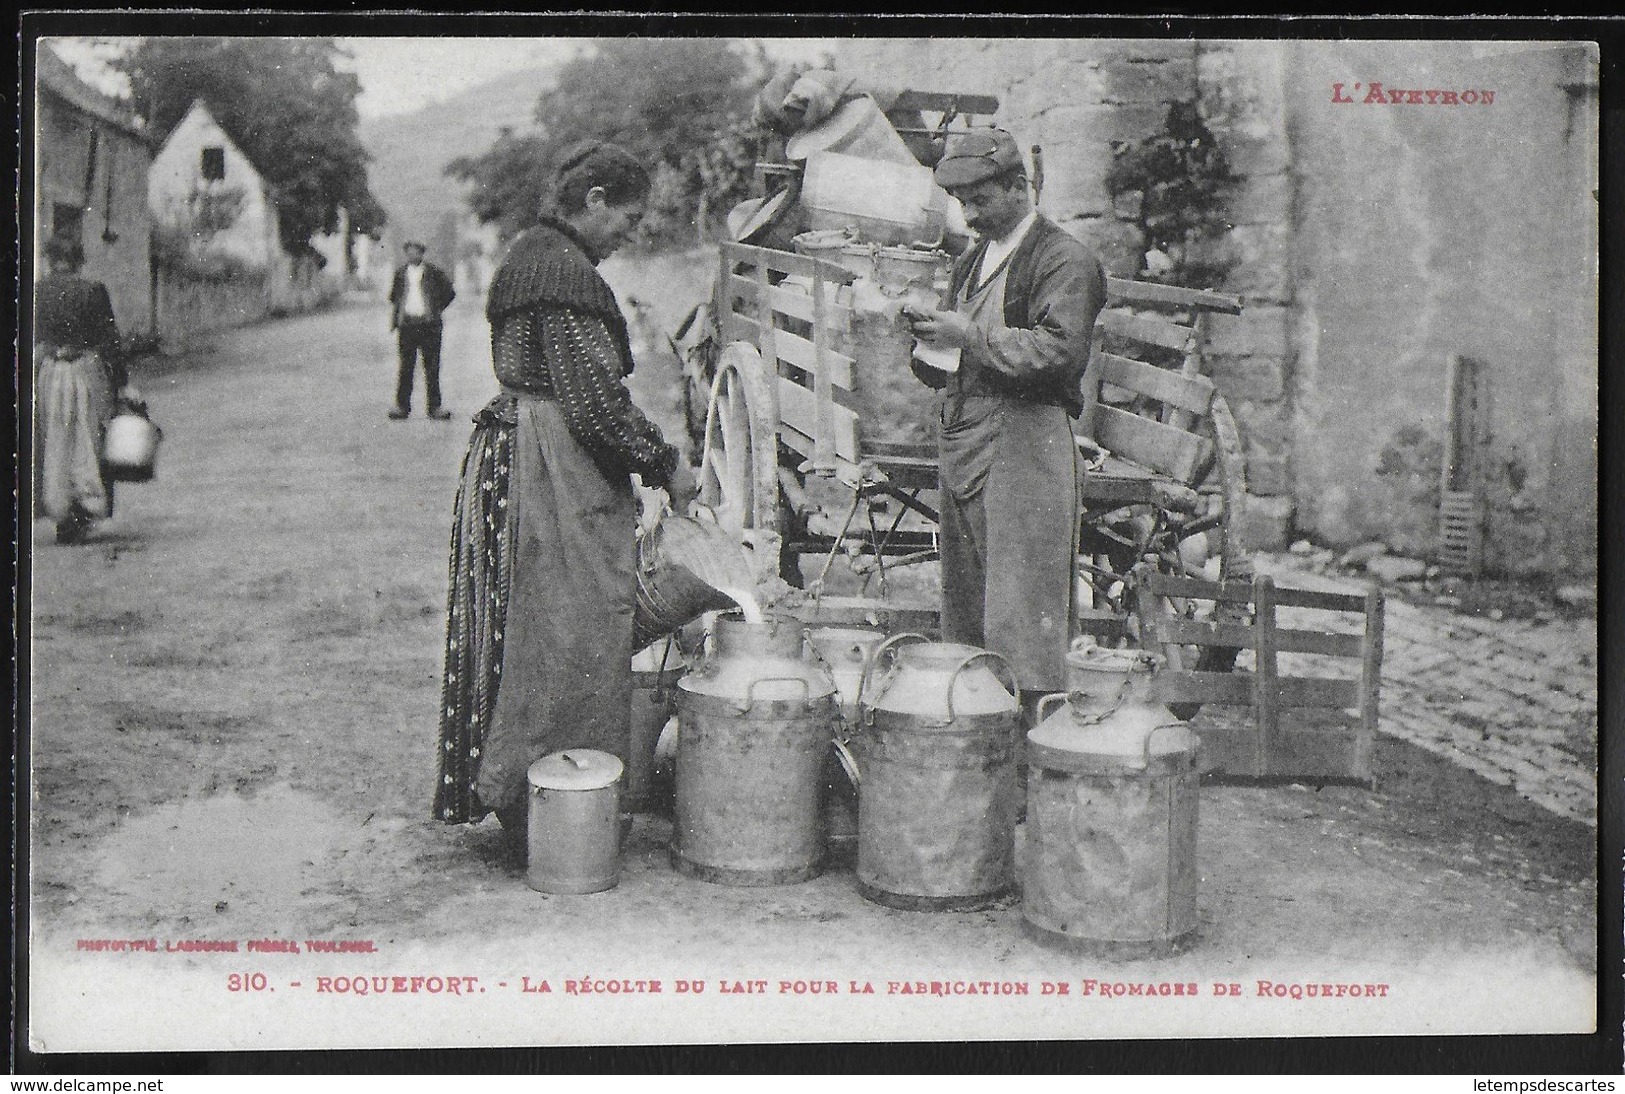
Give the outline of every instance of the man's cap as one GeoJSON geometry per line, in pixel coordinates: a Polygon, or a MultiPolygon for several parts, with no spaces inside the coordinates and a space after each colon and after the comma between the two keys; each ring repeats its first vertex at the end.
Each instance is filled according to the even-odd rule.
{"type": "Polygon", "coordinates": [[[968,131],[952,133],[948,136],[943,155],[934,170],[936,184],[946,189],[972,185],[1006,173],[1025,170],[1020,150],[1013,136],[1005,130],[994,128],[980,128],[968,131]]]}
{"type": "Polygon", "coordinates": [[[426,254],[427,248],[422,242],[415,240],[408,240],[402,244],[403,250],[415,249],[426,254]]]}

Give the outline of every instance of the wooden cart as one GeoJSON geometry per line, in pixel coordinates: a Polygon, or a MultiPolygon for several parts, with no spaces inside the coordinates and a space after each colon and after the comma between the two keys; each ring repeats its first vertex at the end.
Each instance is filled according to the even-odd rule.
{"type": "MultiPolygon", "coordinates": [[[[718,351],[709,373],[693,377],[706,390],[700,498],[729,526],[779,535],[787,560],[821,554],[825,569],[840,555],[884,585],[887,569],[937,558],[937,461],[934,441],[897,441],[867,427],[862,379],[880,369],[906,370],[907,360],[861,360],[850,353],[852,271],[817,257],[727,243],[721,247],[712,307],[718,351]],[[808,504],[819,483],[836,486],[845,503],[833,508],[808,504]]],[[[1228,672],[1235,648],[1160,641],[1142,621],[1148,610],[1190,618],[1231,609],[1148,589],[1135,575],[1142,561],[1160,574],[1228,581],[1248,574],[1237,525],[1246,490],[1241,445],[1227,405],[1202,370],[1207,316],[1239,313],[1239,302],[1224,295],[1112,278],[1085,384],[1086,405],[1076,430],[1085,472],[1076,629],[1106,641],[1138,641],[1160,647],[1176,670],[1228,672]]],[[[1177,711],[1187,717],[1196,705],[1184,702],[1177,711]]],[[[920,400],[935,400],[922,385],[920,400]]]]}

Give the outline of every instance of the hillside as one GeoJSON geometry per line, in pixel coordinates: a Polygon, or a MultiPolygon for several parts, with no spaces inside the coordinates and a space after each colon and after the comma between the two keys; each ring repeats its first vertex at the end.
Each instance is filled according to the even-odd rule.
{"type": "Polygon", "coordinates": [[[445,164],[460,156],[481,153],[495,141],[502,127],[509,126],[520,132],[529,129],[536,99],[553,78],[554,68],[541,66],[507,74],[441,102],[410,113],[364,120],[358,133],[371,158],[368,184],[389,214],[388,233],[394,241],[414,237],[426,239],[435,254],[448,255],[452,239],[446,217],[460,217],[465,210],[460,197],[461,183],[444,175],[445,164]]]}

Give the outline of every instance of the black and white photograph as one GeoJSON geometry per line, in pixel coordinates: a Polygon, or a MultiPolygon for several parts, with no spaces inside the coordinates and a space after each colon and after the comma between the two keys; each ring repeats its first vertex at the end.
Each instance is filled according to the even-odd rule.
{"type": "Polygon", "coordinates": [[[1598,460],[1600,48],[1591,40],[1495,40],[1442,21],[1413,36],[1240,37],[1187,20],[1169,37],[1104,36],[1089,22],[912,31],[766,20],[611,25],[422,20],[152,22],[129,17],[24,26],[19,290],[20,694],[27,1047],[33,1053],[1594,1034],[1599,1012],[1598,460]]]}

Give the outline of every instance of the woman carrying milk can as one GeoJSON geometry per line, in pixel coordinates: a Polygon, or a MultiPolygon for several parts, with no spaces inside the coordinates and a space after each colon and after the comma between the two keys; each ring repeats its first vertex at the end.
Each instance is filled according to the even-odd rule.
{"type": "Polygon", "coordinates": [[[44,250],[49,272],[36,283],[34,488],[36,513],[55,520],[57,543],[80,543],[93,521],[113,515],[113,489],[104,458],[104,431],[119,404],[138,408],[141,400],[128,383],[109,293],[102,283],[78,276],[84,261],[83,246],[75,239],[60,236],[49,239],[44,250]]]}
{"type": "Polygon", "coordinates": [[[693,473],[657,428],[633,405],[623,381],[633,366],[627,327],[613,293],[595,266],[633,236],[651,188],[646,168],[616,145],[592,143],[566,156],[556,171],[549,214],[514,240],[486,295],[494,369],[503,391],[477,415],[456,502],[434,815],[445,823],[472,823],[493,810],[517,842],[525,839],[528,767],[538,758],[563,748],[594,748],[626,758],[631,714],[636,507],[630,477],[667,492],[675,508],[685,508],[697,491],[693,473]]]}

